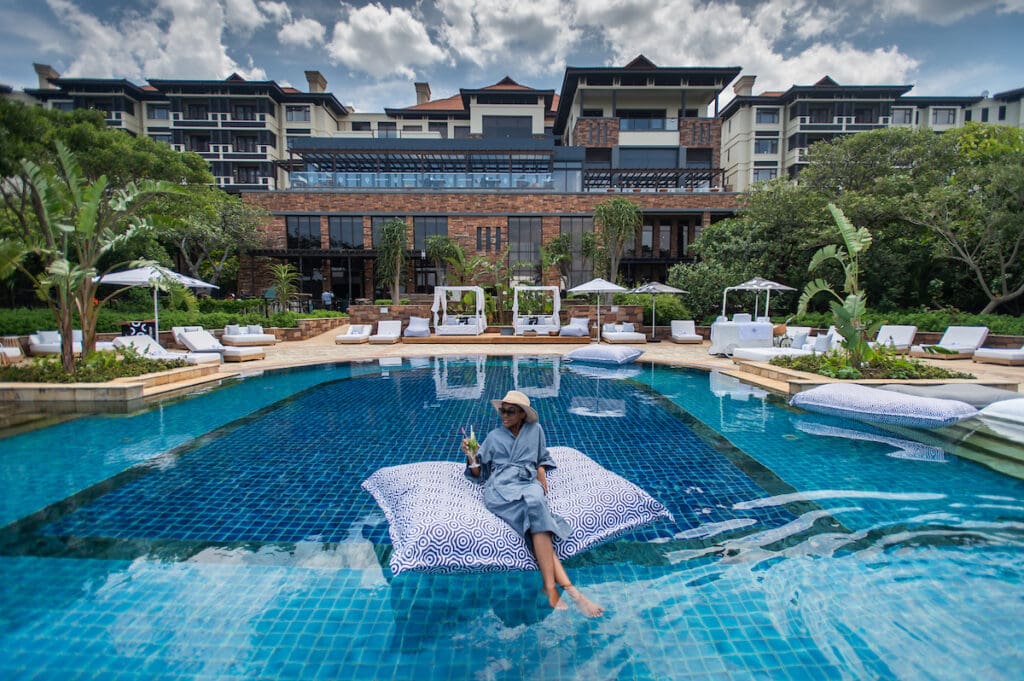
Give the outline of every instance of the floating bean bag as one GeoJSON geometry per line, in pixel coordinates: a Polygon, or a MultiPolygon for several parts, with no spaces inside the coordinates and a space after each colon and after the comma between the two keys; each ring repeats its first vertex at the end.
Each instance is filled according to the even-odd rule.
{"type": "Polygon", "coordinates": [[[863,421],[922,428],[937,428],[952,424],[977,414],[977,409],[962,401],[908,395],[855,384],[834,383],[815,387],[797,394],[790,399],[790,404],[813,412],[845,417],[863,421]]]}
{"type": "Polygon", "coordinates": [[[575,349],[564,356],[568,360],[596,363],[603,363],[621,365],[635,361],[644,352],[639,349],[627,347],[620,347],[601,345],[591,345],[575,349]]]}
{"type": "MultiPolygon", "coordinates": [[[[373,496],[387,517],[393,548],[389,565],[395,575],[408,570],[442,573],[476,571],[535,570],[537,565],[524,539],[502,520],[488,511],[483,502],[483,485],[467,480],[461,463],[441,461],[429,461],[379,469],[362,483],[362,487],[373,496]]],[[[556,555],[565,559],[630,530],[659,519],[674,520],[666,508],[637,486],[596,463],[577,450],[566,447],[550,447],[550,452],[558,467],[548,474],[550,510],[566,520],[572,529],[572,534],[564,540],[555,540],[556,555]]]]}

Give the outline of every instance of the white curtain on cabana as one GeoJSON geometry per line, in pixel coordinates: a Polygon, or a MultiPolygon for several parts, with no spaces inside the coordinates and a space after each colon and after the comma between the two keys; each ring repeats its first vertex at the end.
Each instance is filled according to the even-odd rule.
{"type": "Polygon", "coordinates": [[[532,329],[540,333],[558,332],[561,328],[559,315],[560,309],[560,290],[558,286],[516,286],[513,290],[513,326],[517,335],[526,330],[532,329]],[[520,292],[551,292],[553,301],[551,314],[533,314],[525,315],[522,319],[519,315],[519,298],[520,292]],[[524,320],[530,317],[536,318],[536,324],[530,325],[524,320]]]}
{"type": "Polygon", "coordinates": [[[486,319],[484,310],[485,302],[484,290],[478,286],[436,286],[434,290],[434,299],[432,309],[435,333],[443,335],[477,335],[483,332],[486,327],[486,319]],[[448,308],[448,294],[457,294],[456,299],[461,299],[462,295],[472,291],[475,295],[475,310],[473,315],[463,314],[449,317],[448,308]],[[459,317],[465,318],[464,323],[460,321],[459,317]]]}

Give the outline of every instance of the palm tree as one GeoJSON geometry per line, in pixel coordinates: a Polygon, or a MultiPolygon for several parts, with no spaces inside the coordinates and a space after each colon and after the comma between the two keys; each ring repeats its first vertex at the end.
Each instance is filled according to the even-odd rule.
{"type": "Polygon", "coordinates": [[[452,261],[458,261],[462,250],[458,243],[448,235],[435,234],[427,237],[425,241],[425,251],[427,259],[433,263],[440,273],[440,284],[446,286],[448,263],[452,261]]]}
{"type": "Polygon", "coordinates": [[[400,290],[401,276],[405,269],[407,257],[407,234],[409,227],[403,220],[393,219],[384,224],[380,231],[380,243],[376,244],[377,255],[376,266],[377,275],[383,280],[390,280],[392,304],[397,306],[400,302],[400,290]]]}
{"type": "Polygon", "coordinates": [[[602,255],[607,259],[609,281],[616,282],[618,270],[625,244],[635,238],[636,231],[642,224],[642,214],[638,205],[627,199],[619,197],[598,204],[594,210],[594,225],[599,228],[602,255]]]}
{"type": "Polygon", "coordinates": [[[299,271],[292,265],[287,263],[271,265],[270,269],[271,273],[270,284],[274,291],[279,308],[282,312],[287,310],[290,302],[298,296],[298,287],[299,271]]]}

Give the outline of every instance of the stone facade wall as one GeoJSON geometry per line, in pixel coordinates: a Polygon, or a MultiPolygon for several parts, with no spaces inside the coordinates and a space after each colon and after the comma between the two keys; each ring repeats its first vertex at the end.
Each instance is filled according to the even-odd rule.
{"type": "Polygon", "coordinates": [[[576,146],[596,148],[610,148],[619,145],[620,122],[618,118],[581,118],[576,121],[572,136],[572,145],[576,146]]]}
{"type": "Polygon", "coordinates": [[[721,138],[722,132],[721,127],[722,123],[719,119],[701,118],[680,118],[679,129],[680,146],[691,148],[710,148],[712,152],[712,168],[721,168],[721,138]]]}

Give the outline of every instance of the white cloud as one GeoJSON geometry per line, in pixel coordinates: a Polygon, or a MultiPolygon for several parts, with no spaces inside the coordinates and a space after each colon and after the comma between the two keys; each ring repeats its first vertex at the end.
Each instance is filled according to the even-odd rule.
{"type": "Polygon", "coordinates": [[[200,0],[159,0],[148,15],[133,10],[120,16],[116,23],[106,23],[83,11],[70,0],[46,0],[56,17],[69,33],[68,53],[77,55],[65,71],[68,76],[127,78],[136,81],[146,78],[223,78],[235,71],[247,79],[266,79],[265,72],[249,59],[247,67],[240,65],[228,55],[223,40],[226,13],[219,3],[200,0]]]}
{"type": "Polygon", "coordinates": [[[438,0],[437,9],[444,15],[440,32],[443,40],[453,54],[481,67],[497,64],[509,64],[509,70],[531,75],[556,73],[564,70],[567,55],[578,46],[583,32],[573,24],[572,5],[556,0],[438,0]]]}
{"type": "Polygon", "coordinates": [[[229,30],[244,35],[251,34],[254,30],[267,23],[268,19],[256,4],[254,0],[224,0],[224,5],[226,25],[229,30]]]}
{"type": "Polygon", "coordinates": [[[278,33],[278,39],[282,44],[300,46],[318,45],[324,43],[326,32],[326,28],[316,20],[307,18],[300,18],[283,26],[278,33]]]}
{"type": "Polygon", "coordinates": [[[342,4],[348,12],[346,19],[337,22],[334,27],[333,37],[326,47],[333,63],[342,63],[354,70],[364,72],[378,79],[392,75],[415,78],[416,67],[421,67],[444,60],[446,54],[432,42],[424,24],[406,9],[400,8],[385,9],[381,4],[373,3],[358,8],[342,4]]]}
{"type": "Polygon", "coordinates": [[[891,0],[883,6],[882,17],[909,17],[919,21],[948,27],[969,16],[992,10],[1001,13],[1024,13],[1024,0],[891,0]]]}
{"type": "Polygon", "coordinates": [[[291,18],[291,12],[286,2],[265,1],[260,3],[260,7],[263,12],[277,23],[282,24],[288,22],[291,18]]]}

